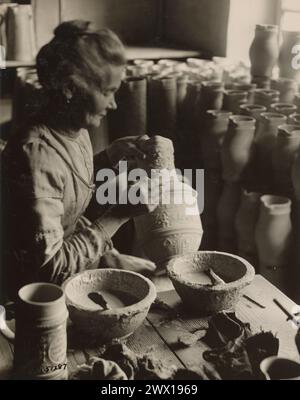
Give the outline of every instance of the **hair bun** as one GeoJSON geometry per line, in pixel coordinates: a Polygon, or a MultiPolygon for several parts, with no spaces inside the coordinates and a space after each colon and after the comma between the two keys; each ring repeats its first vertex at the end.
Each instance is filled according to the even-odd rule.
{"type": "Polygon", "coordinates": [[[72,38],[85,34],[89,32],[89,27],[91,23],[89,21],[79,20],[75,20],[71,21],[67,21],[60,24],[54,31],[55,37],[61,39],[67,39],[72,38]]]}

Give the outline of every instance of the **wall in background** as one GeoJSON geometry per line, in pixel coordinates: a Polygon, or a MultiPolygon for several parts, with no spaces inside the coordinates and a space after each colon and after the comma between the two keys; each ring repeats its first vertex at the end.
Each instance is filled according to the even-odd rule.
{"type": "Polygon", "coordinates": [[[161,0],[50,0],[32,0],[36,16],[36,28],[37,34],[38,48],[51,39],[55,27],[62,21],[77,19],[84,19],[92,21],[97,28],[108,27],[115,31],[122,39],[127,44],[143,44],[156,41],[160,34],[161,28],[161,0]]]}
{"type": "Polygon", "coordinates": [[[260,23],[277,23],[278,0],[50,0],[31,0],[35,11],[38,48],[50,40],[53,34],[53,29],[62,21],[79,18],[86,19],[93,21],[97,27],[109,27],[119,34],[126,44],[137,45],[144,45],[156,43],[161,38],[165,44],[175,45],[188,49],[203,50],[213,55],[236,57],[248,59],[248,50],[254,34],[255,24],[260,23]]]}
{"type": "Polygon", "coordinates": [[[227,36],[227,28],[229,12],[230,0],[165,0],[164,11],[164,38],[168,41],[199,50],[202,49],[216,55],[222,56],[226,54],[227,36]]]}
{"type": "Polygon", "coordinates": [[[249,48],[254,37],[255,27],[256,24],[277,24],[278,18],[278,12],[279,8],[278,4],[278,0],[230,0],[230,7],[227,36],[227,42],[226,55],[230,57],[248,60],[249,48]]]}

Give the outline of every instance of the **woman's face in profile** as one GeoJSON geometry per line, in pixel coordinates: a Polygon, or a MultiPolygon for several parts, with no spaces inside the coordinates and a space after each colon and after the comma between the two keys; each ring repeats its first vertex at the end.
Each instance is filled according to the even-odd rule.
{"type": "Polygon", "coordinates": [[[85,121],[86,127],[99,127],[102,118],[106,115],[109,110],[114,110],[118,107],[115,101],[115,93],[119,88],[121,84],[122,80],[124,76],[124,66],[107,65],[105,69],[105,73],[101,80],[102,81],[101,88],[95,84],[94,88],[90,92],[88,98],[88,110],[85,117],[85,121]]]}

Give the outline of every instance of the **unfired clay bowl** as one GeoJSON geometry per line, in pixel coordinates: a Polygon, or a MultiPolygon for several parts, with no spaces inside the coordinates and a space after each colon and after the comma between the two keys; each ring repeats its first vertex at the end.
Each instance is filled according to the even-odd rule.
{"type": "Polygon", "coordinates": [[[255,275],[255,270],[247,261],[240,257],[226,253],[210,251],[199,251],[192,254],[176,257],[168,263],[167,268],[168,275],[172,282],[183,303],[191,309],[206,315],[222,311],[235,309],[234,308],[242,293],[242,289],[251,283],[255,275]],[[203,271],[210,267],[213,272],[219,276],[225,283],[221,283],[214,286],[207,286],[203,280],[203,271]]]}
{"type": "Polygon", "coordinates": [[[156,296],[156,290],[154,284],[148,279],[137,273],[123,270],[111,269],[100,269],[96,270],[89,270],[75,275],[67,280],[63,286],[70,318],[78,331],[82,333],[87,337],[101,343],[111,342],[114,339],[124,338],[130,335],[142,324],[146,317],[150,307],[156,296]],[[111,309],[106,310],[96,303],[91,300],[88,295],[96,292],[101,293],[111,309]],[[109,293],[113,293],[117,297],[110,297],[109,293]],[[115,303],[112,299],[118,299],[115,303]]]}

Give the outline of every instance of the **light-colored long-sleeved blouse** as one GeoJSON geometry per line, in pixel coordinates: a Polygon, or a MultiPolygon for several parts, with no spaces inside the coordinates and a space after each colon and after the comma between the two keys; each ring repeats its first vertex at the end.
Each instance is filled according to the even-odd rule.
{"type": "MultiPolygon", "coordinates": [[[[2,176],[5,210],[5,232],[6,238],[4,248],[7,275],[10,276],[9,282],[14,281],[13,286],[18,287],[29,282],[42,281],[60,283],[73,274],[92,267],[104,252],[112,248],[112,243],[99,223],[91,223],[83,215],[92,197],[94,186],[93,178],[94,172],[92,147],[87,130],[83,129],[74,134],[56,131],[44,125],[40,124],[28,128],[25,134],[14,136],[9,140],[2,157],[2,176]]],[[[102,165],[105,160],[102,154],[102,165]]]]}

